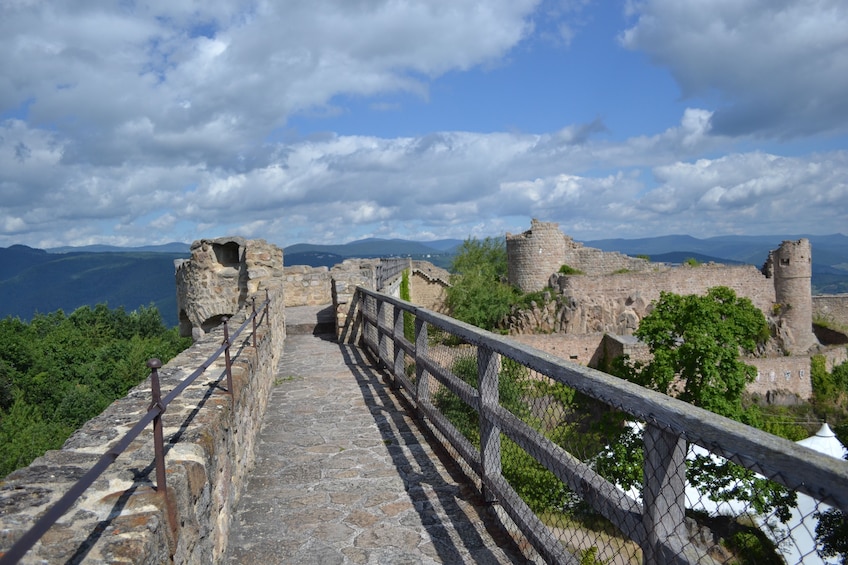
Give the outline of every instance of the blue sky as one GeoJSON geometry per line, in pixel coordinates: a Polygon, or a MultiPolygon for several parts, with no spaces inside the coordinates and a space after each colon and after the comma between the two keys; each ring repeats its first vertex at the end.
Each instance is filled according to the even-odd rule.
{"type": "Polygon", "coordinates": [[[732,234],[781,235],[848,233],[848,5],[841,0],[627,0],[359,0],[285,1],[177,0],[56,2],[11,0],[0,4],[0,247],[19,243],[39,247],[94,244],[139,245],[233,235],[262,238],[284,246],[299,242],[338,243],[368,237],[427,239],[478,237],[525,230],[533,218],[554,222],[575,239],[625,238],[682,233],[702,237],[732,234]]]}

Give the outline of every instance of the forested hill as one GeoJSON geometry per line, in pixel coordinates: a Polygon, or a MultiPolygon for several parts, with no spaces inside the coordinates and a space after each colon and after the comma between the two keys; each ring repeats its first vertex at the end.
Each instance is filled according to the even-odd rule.
{"type": "Polygon", "coordinates": [[[128,312],[143,306],[155,305],[168,328],[178,324],[174,260],[188,257],[189,253],[137,251],[109,252],[82,252],[54,253],[19,245],[0,249],[0,319],[10,315],[27,321],[36,313],[49,313],[59,309],[69,313],[82,306],[105,303],[111,308],[123,307],[128,312]]]}

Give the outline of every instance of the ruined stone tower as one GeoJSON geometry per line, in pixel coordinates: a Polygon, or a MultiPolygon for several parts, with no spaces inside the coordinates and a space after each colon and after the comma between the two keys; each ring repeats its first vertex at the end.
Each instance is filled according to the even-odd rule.
{"type": "Polygon", "coordinates": [[[541,222],[532,218],[530,229],[518,235],[506,234],[506,249],[508,261],[508,282],[525,292],[537,291],[545,288],[552,274],[557,272],[562,265],[565,254],[566,243],[564,234],[560,231],[557,223],[541,222]]]}
{"type": "Polygon", "coordinates": [[[773,280],[775,292],[775,310],[778,314],[778,337],[783,343],[784,350],[792,354],[803,354],[818,342],[812,330],[812,306],[811,283],[812,271],[810,242],[806,238],[795,241],[783,241],[778,249],[771,251],[764,267],[764,273],[773,280]]]}
{"type": "Polygon", "coordinates": [[[218,325],[224,316],[231,316],[245,304],[248,296],[254,295],[257,291],[281,286],[283,279],[283,258],[281,249],[262,240],[249,240],[239,237],[225,237],[195,241],[191,247],[191,259],[176,262],[177,303],[179,314],[179,327],[181,335],[197,338],[218,325]]]}

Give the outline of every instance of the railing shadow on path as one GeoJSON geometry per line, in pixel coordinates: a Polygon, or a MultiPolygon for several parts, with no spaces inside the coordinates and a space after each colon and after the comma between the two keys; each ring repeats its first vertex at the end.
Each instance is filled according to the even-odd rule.
{"type": "Polygon", "coordinates": [[[503,528],[467,476],[429,428],[410,417],[415,411],[401,391],[380,378],[379,364],[355,346],[340,343],[339,348],[357,383],[408,494],[443,563],[460,563],[466,561],[468,552],[474,552],[476,562],[495,563],[500,562],[475,527],[468,524],[478,524],[483,528],[512,563],[528,563],[515,541],[503,528]],[[430,491],[434,493],[442,510],[438,509],[426,494],[430,491]],[[446,481],[439,470],[441,466],[455,484],[446,481]],[[448,533],[452,528],[460,535],[452,536],[448,533]],[[430,458],[429,450],[438,459],[438,463],[430,458]],[[414,446],[426,442],[423,449],[414,446]],[[462,505],[457,500],[464,500],[467,504],[462,505]]]}

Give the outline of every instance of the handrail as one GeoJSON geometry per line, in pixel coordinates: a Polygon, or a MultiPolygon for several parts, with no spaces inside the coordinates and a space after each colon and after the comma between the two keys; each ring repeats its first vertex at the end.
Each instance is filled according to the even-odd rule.
{"type": "Polygon", "coordinates": [[[500,473],[500,435],[507,436],[642,547],[645,563],[690,562],[684,537],[685,485],[684,459],[689,441],[776,482],[844,511],[848,510],[848,464],[805,447],[596,370],[584,367],[393,297],[358,286],[360,345],[371,351],[399,385],[413,397],[413,405],[426,416],[480,478],[487,500],[496,500],[548,562],[571,562],[574,557],[562,555],[563,547],[539,535],[539,528],[546,529],[537,516],[525,505],[500,473]],[[497,354],[506,357],[542,375],[646,422],[644,434],[645,480],[642,500],[622,499],[615,486],[577,458],[502,407],[499,402],[497,354]],[[437,361],[427,342],[428,325],[454,335],[476,348],[478,388],[470,387],[437,361]],[[472,447],[429,398],[428,379],[434,379],[478,412],[480,424],[480,448],[472,447]],[[402,312],[415,316],[415,339],[414,344],[403,335],[402,312]],[[415,366],[416,383],[412,383],[405,373],[405,354],[415,366]]]}
{"type": "MultiPolygon", "coordinates": [[[[152,421],[154,426],[154,455],[156,471],[156,491],[161,492],[165,499],[169,514],[168,519],[172,529],[176,526],[173,506],[167,495],[164,453],[164,442],[161,424],[161,417],[170,402],[176,398],[217,360],[224,353],[228,379],[227,392],[232,396],[231,362],[229,351],[231,344],[243,331],[249,323],[253,323],[252,346],[256,347],[256,318],[258,314],[254,298],[252,302],[252,312],[232,336],[228,334],[228,317],[223,317],[224,340],[221,346],[167,395],[161,400],[158,369],[162,366],[160,359],[149,359],[147,365],[150,369],[152,403],[145,415],[74,484],[37,522],[14,543],[10,549],[0,556],[0,565],[11,565],[18,562],[37,542],[71,507],[76,501],[94,482],[129,446],[152,421]]],[[[268,310],[271,301],[266,289],[266,299],[259,305],[263,320],[269,321],[268,310]]]]}

